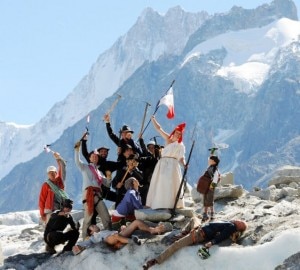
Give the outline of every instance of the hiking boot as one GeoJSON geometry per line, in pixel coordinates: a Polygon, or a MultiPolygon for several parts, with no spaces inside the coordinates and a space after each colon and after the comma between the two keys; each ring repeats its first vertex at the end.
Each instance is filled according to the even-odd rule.
{"type": "Polygon", "coordinates": [[[201,259],[206,259],[210,257],[210,254],[208,249],[204,247],[200,247],[202,248],[199,248],[198,253],[197,253],[199,257],[203,258],[201,259]]]}
{"type": "Polygon", "coordinates": [[[148,269],[154,265],[157,264],[157,263],[156,259],[152,259],[148,261],[143,265],[143,270],[147,270],[148,269]]]}
{"type": "Polygon", "coordinates": [[[133,238],[132,239],[135,244],[140,245],[142,244],[142,241],[138,238],[139,237],[135,235],[131,237],[133,238]]]}
{"type": "Polygon", "coordinates": [[[55,248],[47,244],[46,245],[45,249],[46,251],[47,252],[51,254],[55,254],[56,252],[55,248]]]}

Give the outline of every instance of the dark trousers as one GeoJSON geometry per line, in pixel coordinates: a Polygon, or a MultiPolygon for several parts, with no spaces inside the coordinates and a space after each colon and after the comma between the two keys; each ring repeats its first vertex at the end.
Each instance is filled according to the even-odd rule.
{"type": "Polygon", "coordinates": [[[63,251],[71,251],[73,246],[75,245],[79,237],[79,232],[76,230],[71,230],[69,231],[64,233],[59,231],[55,231],[48,233],[46,237],[45,236],[45,241],[49,246],[53,248],[57,245],[67,242],[67,245],[64,246],[63,251]]]}
{"type": "Polygon", "coordinates": [[[102,195],[103,199],[108,200],[114,202],[116,202],[116,198],[117,196],[116,192],[115,192],[111,190],[109,190],[111,189],[107,187],[102,185],[102,195]]]}

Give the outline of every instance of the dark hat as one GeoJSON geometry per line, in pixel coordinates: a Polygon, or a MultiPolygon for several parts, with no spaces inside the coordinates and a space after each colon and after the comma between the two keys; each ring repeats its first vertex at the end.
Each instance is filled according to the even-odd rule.
{"type": "Polygon", "coordinates": [[[126,159],[129,160],[134,160],[139,161],[139,155],[137,154],[131,154],[133,155],[128,155],[130,156],[126,159]]]}
{"type": "Polygon", "coordinates": [[[213,155],[208,158],[214,161],[215,161],[216,165],[218,165],[220,161],[220,159],[216,156],[213,155]]]}
{"type": "Polygon", "coordinates": [[[125,144],[123,148],[124,150],[124,151],[128,149],[132,149],[132,146],[129,144],[125,144]]]}
{"type": "Polygon", "coordinates": [[[99,152],[100,152],[100,150],[104,149],[108,151],[110,150],[110,149],[104,146],[102,146],[96,150],[99,152]]]}
{"type": "Polygon", "coordinates": [[[72,206],[73,202],[71,199],[65,199],[63,203],[62,204],[62,208],[67,208],[72,209],[73,205],[72,206]]]}
{"type": "Polygon", "coordinates": [[[127,132],[134,133],[128,125],[123,125],[122,130],[121,128],[121,132],[127,132]]]}

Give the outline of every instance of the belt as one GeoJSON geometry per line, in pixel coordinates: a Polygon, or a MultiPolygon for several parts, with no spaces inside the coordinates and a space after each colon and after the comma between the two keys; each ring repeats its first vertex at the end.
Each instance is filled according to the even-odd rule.
{"type": "Polygon", "coordinates": [[[171,158],[177,160],[177,158],[176,157],[164,156],[160,158],[171,158]]]}

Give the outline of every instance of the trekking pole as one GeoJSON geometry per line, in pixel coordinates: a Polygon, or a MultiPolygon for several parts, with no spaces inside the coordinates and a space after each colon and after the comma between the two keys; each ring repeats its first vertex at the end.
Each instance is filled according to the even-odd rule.
{"type": "Polygon", "coordinates": [[[187,163],[186,163],[182,177],[182,179],[177,193],[175,201],[174,206],[171,212],[172,216],[175,216],[175,211],[177,203],[179,199],[180,195],[183,185],[185,182],[185,177],[187,173],[188,167],[190,160],[193,149],[194,148],[195,140],[193,140],[192,144],[187,161],[187,163]]]}

